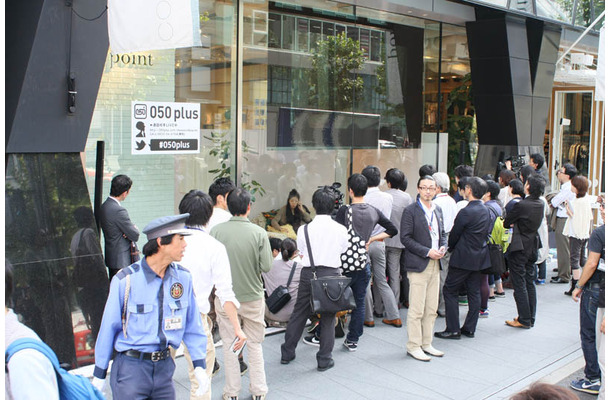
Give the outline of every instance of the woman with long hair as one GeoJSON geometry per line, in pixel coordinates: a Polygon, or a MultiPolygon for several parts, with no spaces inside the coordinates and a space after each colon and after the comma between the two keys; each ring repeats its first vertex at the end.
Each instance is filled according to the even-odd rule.
{"type": "Polygon", "coordinates": [[[312,217],[308,208],[301,203],[299,194],[296,189],[292,189],[289,194],[286,205],[281,208],[271,222],[272,227],[281,232],[285,232],[285,229],[281,229],[286,225],[291,226],[296,234],[299,227],[311,221],[312,217]]]}

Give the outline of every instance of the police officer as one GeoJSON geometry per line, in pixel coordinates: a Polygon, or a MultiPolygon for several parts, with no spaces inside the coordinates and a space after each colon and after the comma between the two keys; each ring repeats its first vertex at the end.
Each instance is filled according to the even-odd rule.
{"type": "Polygon", "coordinates": [[[170,355],[169,346],[177,348],[183,340],[190,351],[201,395],[206,392],[210,384],[208,376],[205,372],[205,355],[207,341],[193,291],[191,275],[188,271],[176,263],[182,259],[186,243],[183,237],[192,233],[184,227],[188,217],[189,213],[155,219],[142,230],[148,240],[143,249],[144,258],[119,272],[113,277],[95,349],[95,367],[93,384],[101,390],[104,385],[107,370],[114,350],[116,350],[110,380],[114,400],[163,399],[175,399],[175,392],[172,379],[175,367],[174,361],[170,355]]]}

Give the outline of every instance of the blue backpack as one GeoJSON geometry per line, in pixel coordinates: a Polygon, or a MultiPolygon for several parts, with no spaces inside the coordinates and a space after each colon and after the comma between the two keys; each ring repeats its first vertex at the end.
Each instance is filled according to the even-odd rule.
{"type": "Polygon", "coordinates": [[[23,338],[15,341],[6,349],[5,356],[5,361],[7,366],[11,357],[20,350],[29,349],[34,349],[45,355],[53,365],[57,377],[60,399],[64,400],[77,399],[84,399],[101,400],[105,399],[102,393],[96,388],[92,384],[86,377],[72,374],[60,367],[57,357],[51,348],[43,342],[39,340],[30,338],[23,338]]]}

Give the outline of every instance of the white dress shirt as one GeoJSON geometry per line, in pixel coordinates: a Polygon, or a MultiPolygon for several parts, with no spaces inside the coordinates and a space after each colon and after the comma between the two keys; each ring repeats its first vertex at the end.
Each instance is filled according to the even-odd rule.
{"type": "Polygon", "coordinates": [[[568,217],[564,202],[568,201],[571,205],[576,196],[571,190],[571,181],[567,181],[561,185],[561,190],[555,196],[551,201],[552,205],[557,208],[557,217],[564,218],[568,217]]]}
{"type": "Polygon", "coordinates": [[[213,287],[216,287],[216,294],[223,305],[228,301],[233,302],[238,309],[240,304],[236,298],[232,286],[232,280],[229,259],[224,245],[220,242],[208,234],[204,228],[200,227],[189,227],[194,234],[184,237],[187,244],[182,260],[177,263],[189,270],[192,276],[193,287],[200,313],[205,314],[209,313],[210,309],[209,297],[212,291],[213,287]]]}
{"type": "MultiPolygon", "coordinates": [[[[328,215],[316,215],[312,221],[308,225],[308,234],[314,261],[316,266],[323,266],[335,268],[339,268],[341,265],[340,255],[346,251],[349,245],[349,237],[346,227],[336,222],[328,215]]],[[[297,237],[297,247],[302,257],[302,266],[309,267],[312,265],[309,257],[304,231],[306,224],[298,228],[297,237]]]]}
{"type": "Polygon", "coordinates": [[[449,234],[453,226],[455,218],[458,212],[457,207],[455,200],[446,193],[440,193],[433,199],[433,203],[437,205],[442,210],[443,218],[443,228],[447,234],[449,234]]]}
{"type": "Polygon", "coordinates": [[[438,222],[436,219],[437,217],[434,211],[437,206],[434,202],[431,202],[431,207],[429,208],[425,206],[422,202],[418,200],[418,204],[424,210],[426,220],[428,224],[429,228],[431,228],[430,234],[431,240],[431,249],[439,250],[439,241],[441,233],[439,231],[438,222]]]}
{"type": "MultiPolygon", "coordinates": [[[[379,187],[369,187],[365,196],[364,195],[364,200],[367,204],[371,205],[380,210],[385,217],[389,219],[391,218],[393,199],[391,195],[385,192],[380,191],[379,187]]],[[[382,232],[385,232],[385,228],[384,228],[377,224],[373,230],[372,237],[382,232]]]]}
{"type": "Polygon", "coordinates": [[[218,207],[214,207],[212,215],[206,227],[209,233],[215,225],[229,221],[232,216],[230,212],[218,207]]]}

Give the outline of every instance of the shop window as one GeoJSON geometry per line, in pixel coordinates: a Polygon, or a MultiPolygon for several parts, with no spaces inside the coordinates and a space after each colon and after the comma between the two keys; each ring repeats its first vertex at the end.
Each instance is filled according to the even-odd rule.
{"type": "Polygon", "coordinates": [[[304,52],[309,52],[309,20],[305,18],[297,18],[297,51],[304,52]]]}
{"type": "Polygon", "coordinates": [[[280,48],[281,40],[282,29],[281,28],[282,24],[281,15],[273,13],[269,13],[269,33],[268,46],[271,48],[280,48]]]}
{"type": "Polygon", "coordinates": [[[283,15],[282,18],[282,49],[289,50],[294,50],[295,46],[295,17],[291,16],[283,15]]]}

